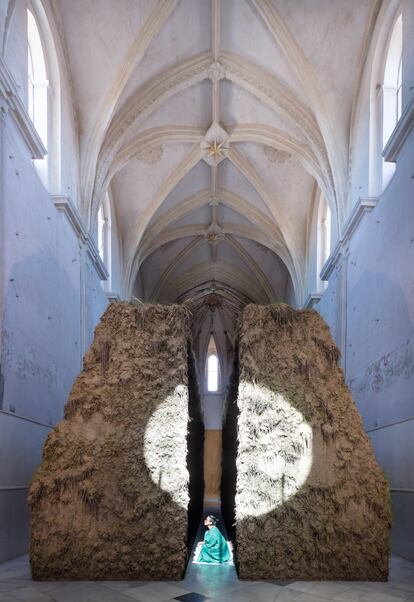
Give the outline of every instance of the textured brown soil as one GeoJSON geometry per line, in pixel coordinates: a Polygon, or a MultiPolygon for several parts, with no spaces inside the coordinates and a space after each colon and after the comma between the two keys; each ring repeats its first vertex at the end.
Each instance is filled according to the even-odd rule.
{"type": "Polygon", "coordinates": [[[187,517],[189,477],[186,460],[188,419],[188,350],[189,329],[187,312],[183,307],[150,305],[139,306],[124,302],[110,304],[96,330],[93,344],[84,359],[84,368],[74,385],[65,409],[65,417],[47,438],[41,465],[30,486],[31,527],[30,558],[33,578],[38,579],[181,579],[184,572],[187,558],[187,517]]]}
{"type": "Polygon", "coordinates": [[[391,518],[389,487],[382,471],[376,462],[371,444],[363,429],[362,421],[337,362],[339,354],[326,324],[315,310],[296,311],[283,304],[270,306],[246,306],[241,320],[239,357],[237,477],[235,499],[237,559],[239,574],[242,579],[319,580],[386,580],[388,572],[389,538],[391,518]],[[300,479],[301,461],[311,451],[311,466],[304,479],[300,479]]]}

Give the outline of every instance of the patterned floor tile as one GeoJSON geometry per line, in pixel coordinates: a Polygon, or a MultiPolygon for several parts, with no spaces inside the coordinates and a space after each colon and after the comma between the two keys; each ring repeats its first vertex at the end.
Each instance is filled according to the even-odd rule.
{"type": "Polygon", "coordinates": [[[234,567],[224,566],[190,565],[183,581],[159,582],[129,581],[87,582],[39,582],[31,580],[28,557],[26,556],[0,565],[0,602],[131,602],[135,600],[139,602],[200,602],[211,599],[215,602],[406,602],[414,602],[414,563],[395,557],[390,558],[390,578],[387,583],[371,582],[284,582],[277,581],[255,582],[239,581],[234,567]]]}
{"type": "Polygon", "coordinates": [[[352,582],[319,581],[311,582],[305,582],[297,581],[285,587],[310,593],[321,597],[334,598],[352,588],[352,582]]]}
{"type": "Polygon", "coordinates": [[[256,582],[251,584],[245,588],[249,593],[253,599],[259,602],[267,602],[276,600],[277,596],[283,589],[281,586],[273,584],[266,582],[256,582]]]}
{"type": "Polygon", "coordinates": [[[130,588],[128,591],[128,596],[141,602],[163,602],[171,598],[175,598],[178,596],[189,593],[189,591],[180,587],[161,582],[153,582],[136,588],[130,588]]]}
{"type": "Polygon", "coordinates": [[[242,588],[235,591],[229,592],[224,594],[220,594],[216,596],[214,596],[211,600],[215,602],[258,602],[252,596],[246,589],[242,588]]]}

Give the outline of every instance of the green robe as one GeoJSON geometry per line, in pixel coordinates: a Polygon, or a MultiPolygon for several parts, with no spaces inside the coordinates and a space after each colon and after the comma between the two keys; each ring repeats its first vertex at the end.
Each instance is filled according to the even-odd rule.
{"type": "Polygon", "coordinates": [[[219,563],[226,562],[230,559],[230,555],[227,543],[220,531],[216,526],[214,526],[205,533],[204,543],[201,547],[201,551],[197,560],[199,562],[219,563]]]}

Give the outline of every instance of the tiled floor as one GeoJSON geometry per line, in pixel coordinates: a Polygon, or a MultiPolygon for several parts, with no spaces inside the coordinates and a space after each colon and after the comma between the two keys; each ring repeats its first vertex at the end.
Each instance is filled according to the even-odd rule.
{"type": "Polygon", "coordinates": [[[400,602],[409,600],[414,602],[414,564],[397,557],[392,557],[390,565],[390,579],[388,583],[348,582],[295,582],[283,586],[268,582],[243,582],[238,580],[234,566],[214,566],[190,564],[184,580],[179,582],[33,582],[30,577],[28,557],[24,556],[0,565],[0,602],[16,602],[16,600],[31,602],[127,602],[135,601],[148,602],[170,602],[178,600],[185,602],[199,602],[212,599],[216,602],[323,602],[331,601],[344,602],[400,602]]]}

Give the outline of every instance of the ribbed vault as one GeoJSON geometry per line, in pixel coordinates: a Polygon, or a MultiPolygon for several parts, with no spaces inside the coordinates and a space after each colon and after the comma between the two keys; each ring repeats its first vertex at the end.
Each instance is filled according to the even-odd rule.
{"type": "Polygon", "coordinates": [[[221,355],[232,354],[237,314],[247,302],[269,303],[280,299],[302,307],[307,294],[307,270],[309,263],[309,233],[316,189],[326,199],[332,214],[332,240],[338,239],[346,211],[347,162],[352,105],[360,67],[359,61],[373,12],[371,0],[347,3],[319,0],[309,3],[272,0],[119,0],[115,16],[112,2],[101,0],[99,15],[94,2],[75,0],[59,4],[72,72],[77,113],[80,129],[82,214],[92,230],[105,195],[110,193],[122,238],[124,296],[150,301],[186,302],[193,312],[196,348],[202,358],[212,331],[221,355]],[[80,14],[85,35],[79,35],[80,14]],[[87,52],[91,45],[100,52],[87,52]]]}

